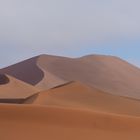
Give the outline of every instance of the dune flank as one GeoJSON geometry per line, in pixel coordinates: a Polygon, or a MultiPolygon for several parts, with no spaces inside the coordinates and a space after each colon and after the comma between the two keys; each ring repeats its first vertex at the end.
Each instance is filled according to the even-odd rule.
{"type": "Polygon", "coordinates": [[[89,86],[94,87],[106,92],[116,95],[124,96],[134,98],[140,98],[140,93],[139,95],[140,88],[139,84],[140,80],[140,69],[116,57],[111,56],[91,55],[75,59],[71,59],[71,58],[46,56],[44,55],[39,58],[40,64],[39,62],[40,67],[42,67],[45,69],[58,77],[67,81],[79,81],[89,86]]]}
{"type": "Polygon", "coordinates": [[[41,92],[38,94],[34,95],[27,99],[26,99],[24,103],[27,104],[34,104],[41,105],[54,106],[68,108],[90,109],[94,111],[99,111],[117,114],[122,114],[136,116],[140,116],[140,101],[129,98],[123,97],[118,96],[107,93],[99,90],[95,88],[92,88],[80,83],[81,82],[72,82],[67,84],[56,88],[41,92]]]}

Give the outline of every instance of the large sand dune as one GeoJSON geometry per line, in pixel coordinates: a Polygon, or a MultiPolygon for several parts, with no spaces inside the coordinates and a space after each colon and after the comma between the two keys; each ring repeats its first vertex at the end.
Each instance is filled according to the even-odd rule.
{"type": "Polygon", "coordinates": [[[39,58],[39,65],[44,69],[50,72],[60,78],[69,81],[79,81],[83,83],[92,87],[95,87],[104,91],[117,95],[131,97],[136,98],[140,98],[140,85],[139,87],[140,79],[140,69],[116,57],[108,56],[102,56],[96,55],[86,56],[81,58],[75,59],[70,59],[70,58],[46,56],[44,55],[39,58]]]}
{"type": "Polygon", "coordinates": [[[139,132],[140,128],[140,69],[116,57],[111,56],[91,55],[79,58],[70,58],[46,55],[42,55],[35,57],[5,68],[0,70],[0,81],[0,139],[5,140],[47,140],[103,140],[140,140],[140,134],[139,132]]]}
{"type": "Polygon", "coordinates": [[[91,55],[75,59],[63,57],[54,56],[46,55],[40,55],[42,56],[35,57],[31,59],[27,60],[1,70],[3,72],[13,76],[19,79],[34,85],[41,88],[42,89],[48,89],[64,83],[70,81],[79,81],[89,86],[98,88],[109,93],[117,95],[130,97],[135,98],[139,98],[140,100],[140,85],[139,87],[140,79],[140,69],[116,57],[110,56],[95,55],[91,55]]]}

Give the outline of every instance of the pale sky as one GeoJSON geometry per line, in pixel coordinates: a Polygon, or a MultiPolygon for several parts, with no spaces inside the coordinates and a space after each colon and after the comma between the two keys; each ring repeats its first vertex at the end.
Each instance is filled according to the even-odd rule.
{"type": "Polygon", "coordinates": [[[140,18],[139,14],[140,12],[140,0],[72,0],[0,0],[0,67],[4,67],[8,65],[13,64],[22,60],[41,54],[63,55],[64,56],[77,57],[88,54],[104,54],[115,55],[120,57],[136,65],[140,66],[140,18]]]}

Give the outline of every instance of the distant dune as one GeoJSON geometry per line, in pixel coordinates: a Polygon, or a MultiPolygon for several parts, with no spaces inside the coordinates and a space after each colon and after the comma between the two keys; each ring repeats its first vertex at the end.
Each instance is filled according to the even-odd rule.
{"type": "Polygon", "coordinates": [[[0,70],[0,139],[5,140],[47,140],[45,139],[54,140],[128,140],[140,140],[140,135],[139,131],[140,129],[140,69],[117,57],[101,55],[90,55],[78,58],[71,58],[47,55],[40,55],[7,67],[0,70]]]}
{"type": "Polygon", "coordinates": [[[13,76],[18,79],[23,80],[23,81],[41,88],[42,90],[51,88],[69,81],[79,81],[89,86],[94,87],[106,92],[117,95],[121,96],[125,96],[135,98],[139,98],[140,100],[140,93],[139,95],[140,87],[139,85],[140,81],[140,69],[124,61],[119,58],[111,56],[93,55],[91,55],[75,59],[63,57],[54,56],[46,55],[40,55],[40,56],[29,59],[9,67],[0,70],[2,73],[6,73],[13,76]]]}

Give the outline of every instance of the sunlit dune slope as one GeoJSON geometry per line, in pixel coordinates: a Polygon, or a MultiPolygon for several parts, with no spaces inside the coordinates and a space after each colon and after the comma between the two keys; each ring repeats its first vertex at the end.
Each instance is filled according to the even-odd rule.
{"type": "Polygon", "coordinates": [[[93,55],[86,56],[81,58],[73,59],[62,57],[52,57],[44,55],[39,58],[40,63],[40,67],[42,67],[53,74],[62,79],[69,81],[79,81],[89,86],[98,88],[98,89],[117,95],[130,97],[135,98],[140,98],[140,85],[139,87],[140,79],[140,69],[116,57],[111,56],[93,55]]]}
{"type": "Polygon", "coordinates": [[[90,109],[100,111],[113,113],[120,114],[125,114],[137,116],[140,116],[140,101],[129,98],[122,97],[110,94],[104,92],[96,89],[85,86],[85,85],[78,82],[73,82],[66,85],[52,89],[42,92],[27,99],[26,100],[24,103],[29,104],[31,104],[45,105],[49,106],[66,107],[86,109],[90,109]]]}

